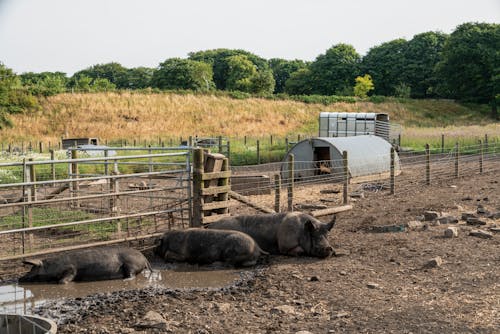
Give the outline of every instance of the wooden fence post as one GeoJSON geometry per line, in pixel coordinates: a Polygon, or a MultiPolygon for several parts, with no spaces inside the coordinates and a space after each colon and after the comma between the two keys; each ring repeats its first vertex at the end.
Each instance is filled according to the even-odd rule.
{"type": "Polygon", "coordinates": [[[343,179],[344,177],[343,184],[343,205],[348,204],[349,200],[348,193],[349,175],[348,168],[348,155],[347,151],[343,151],[342,155],[343,159],[343,179]]]}
{"type": "Polygon", "coordinates": [[[481,140],[479,140],[479,151],[480,149],[479,156],[479,173],[482,174],[483,172],[483,153],[484,155],[483,149],[483,145],[481,140]]]}
{"type": "MultiPolygon", "coordinates": [[[[77,162],[73,162],[70,166],[71,166],[71,174],[70,178],[73,178],[77,179],[79,177],[78,164],[77,162]]],[[[74,181],[73,183],[72,181],[73,188],[72,186],[71,196],[75,198],[75,193],[77,198],[78,197],[79,189],[79,183],[78,181],[74,181]]],[[[78,158],[78,154],[76,148],[71,150],[71,157],[72,159],[76,159],[78,158]]],[[[79,203],[77,200],[73,202],[74,207],[79,207],[79,203]]]]}
{"type": "Polygon", "coordinates": [[[443,133],[441,136],[441,153],[444,153],[444,137],[445,137],[443,133]]]}
{"type": "Polygon", "coordinates": [[[261,161],[260,156],[260,142],[258,139],[256,143],[257,147],[257,164],[260,164],[261,161]]]}
{"type": "Polygon", "coordinates": [[[43,153],[43,142],[40,141],[39,144],[39,153],[43,153]]]}
{"type": "Polygon", "coordinates": [[[484,141],[484,148],[488,154],[488,144],[489,146],[488,139],[488,134],[485,134],[484,141]]]}
{"type": "MultiPolygon", "coordinates": [[[[28,198],[28,202],[32,202],[36,201],[36,186],[37,185],[33,184],[32,185],[28,187],[29,191],[28,198]]],[[[36,177],[35,166],[32,164],[30,164],[28,170],[29,182],[33,183],[36,182],[36,177]]],[[[31,204],[27,207],[28,213],[28,226],[29,228],[33,227],[33,208],[31,204]]],[[[28,235],[29,243],[29,249],[31,250],[33,247],[34,240],[33,233],[29,231],[28,235]]],[[[31,163],[35,160],[31,157],[28,161],[31,163]]]]}
{"type": "MultiPolygon", "coordinates": [[[[56,173],[54,159],[55,161],[55,151],[52,149],[50,149],[50,160],[52,161],[51,166],[51,170],[52,180],[55,180],[56,178],[56,173]]],[[[55,186],[55,183],[53,183],[53,186],[55,186]]]]}
{"type": "Polygon", "coordinates": [[[460,143],[456,142],[455,147],[455,177],[458,178],[459,176],[459,144],[460,143]]]}
{"type": "Polygon", "coordinates": [[[193,210],[192,215],[193,219],[190,223],[190,227],[200,227],[202,224],[202,191],[203,185],[202,176],[204,169],[204,153],[202,149],[198,148],[193,150],[193,210]]]}
{"type": "Polygon", "coordinates": [[[287,136],[285,139],[285,143],[286,151],[287,153],[289,149],[289,141],[287,136]]]}
{"type": "Polygon", "coordinates": [[[280,174],[276,174],[274,175],[275,191],[275,201],[274,210],[278,213],[280,212],[281,202],[280,204],[281,194],[281,178],[280,174]]]}
{"type": "Polygon", "coordinates": [[[218,139],[218,153],[222,154],[222,136],[219,136],[218,139]]]}
{"type": "Polygon", "coordinates": [[[430,185],[430,148],[429,144],[427,144],[425,145],[426,163],[426,169],[425,167],[426,173],[426,185],[430,185]]]}
{"type": "Polygon", "coordinates": [[[294,185],[294,155],[290,154],[288,158],[288,189],[287,193],[288,197],[288,211],[293,211],[293,205],[294,185]]]}
{"type": "Polygon", "coordinates": [[[395,194],[395,152],[394,147],[391,147],[390,154],[390,194],[393,195],[395,194]]]}

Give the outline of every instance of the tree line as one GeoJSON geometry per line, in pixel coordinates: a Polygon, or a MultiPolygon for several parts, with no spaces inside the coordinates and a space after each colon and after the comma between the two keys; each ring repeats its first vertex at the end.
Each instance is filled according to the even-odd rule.
{"type": "Polygon", "coordinates": [[[425,32],[414,36],[411,40],[397,39],[372,47],[362,58],[352,45],[340,43],[331,47],[313,61],[291,60],[276,58],[267,60],[245,50],[220,49],[192,52],[185,58],[171,58],[161,62],[157,68],[138,67],[127,68],[116,62],[95,65],[77,72],[70,77],[61,72],[25,73],[18,75],[0,62],[0,123],[5,112],[12,113],[36,103],[32,96],[48,96],[68,91],[87,92],[111,91],[118,89],[128,89],[189,90],[207,92],[218,90],[265,96],[285,94],[291,96],[353,96],[364,97],[371,95],[417,98],[448,98],[477,103],[491,103],[495,116],[500,90],[500,25],[485,23],[465,23],[460,25],[450,35],[439,32],[425,32]]]}

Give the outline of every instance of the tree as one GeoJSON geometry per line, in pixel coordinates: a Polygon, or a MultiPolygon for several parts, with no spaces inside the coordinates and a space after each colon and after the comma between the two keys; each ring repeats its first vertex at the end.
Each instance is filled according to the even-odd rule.
{"type": "Polygon", "coordinates": [[[151,82],[152,86],[162,89],[189,89],[199,91],[207,91],[214,88],[212,67],[210,65],[202,62],[188,59],[171,58],[160,64],[158,68],[154,73],[151,82]]]}
{"type": "Polygon", "coordinates": [[[46,72],[38,73],[28,72],[20,75],[20,77],[22,84],[30,93],[34,95],[49,96],[54,95],[65,92],[68,79],[65,73],[61,72],[46,72]]]}
{"type": "Polygon", "coordinates": [[[300,60],[288,60],[277,58],[273,58],[268,61],[270,67],[272,71],[275,82],[275,86],[274,93],[283,93],[285,90],[285,85],[286,81],[290,78],[291,74],[299,70],[307,67],[307,65],[304,61],[300,60]]]}
{"type": "Polygon", "coordinates": [[[362,98],[366,98],[368,93],[374,89],[374,86],[370,75],[369,74],[365,74],[365,75],[361,77],[361,76],[356,77],[355,81],[356,83],[354,87],[354,95],[359,97],[362,98]]]}
{"type": "Polygon", "coordinates": [[[311,73],[313,80],[314,86],[312,90],[314,94],[329,95],[342,95],[352,91],[352,87],[354,82],[355,77],[359,74],[359,66],[361,58],[353,46],[346,44],[337,44],[326,51],[326,53],[318,56],[314,62],[310,66],[311,73]]]}
{"type": "Polygon", "coordinates": [[[292,73],[288,79],[285,84],[285,92],[290,95],[308,95],[312,94],[313,90],[312,74],[309,68],[304,68],[292,73]]]}
{"type": "Polygon", "coordinates": [[[438,32],[426,32],[414,36],[406,45],[403,52],[404,62],[404,68],[401,80],[411,87],[411,97],[419,98],[437,97],[437,87],[439,80],[434,71],[436,65],[440,60],[440,54],[447,39],[448,35],[438,32]]]}
{"type": "Polygon", "coordinates": [[[379,95],[394,96],[395,92],[395,87],[404,82],[405,79],[402,74],[405,67],[405,53],[407,42],[405,39],[397,39],[371,48],[363,58],[361,66],[363,72],[369,74],[372,78],[375,87],[374,94],[379,95]]]}
{"type": "Polygon", "coordinates": [[[443,47],[442,56],[442,61],[438,63],[436,70],[442,81],[442,89],[449,97],[465,101],[484,103],[491,102],[493,114],[496,97],[500,92],[499,82],[500,74],[500,25],[484,23],[466,23],[459,26],[453,31],[443,47]]]}
{"type": "Polygon", "coordinates": [[[258,72],[268,70],[269,66],[266,60],[256,55],[244,50],[220,49],[213,49],[215,50],[210,50],[195,52],[189,54],[189,59],[197,61],[201,61],[211,65],[213,72],[213,80],[215,83],[217,89],[222,90],[226,90],[227,80],[229,76],[229,67],[228,60],[233,56],[245,56],[248,60],[254,64],[258,72]]]}
{"type": "Polygon", "coordinates": [[[81,76],[86,76],[94,80],[97,79],[106,79],[110,82],[116,85],[117,88],[129,88],[129,83],[127,77],[127,69],[120,64],[115,62],[110,62],[112,63],[94,65],[88,68],[75,73],[72,78],[76,79],[81,76]]]}
{"type": "Polygon", "coordinates": [[[142,89],[151,86],[151,80],[153,76],[154,69],[145,67],[139,67],[135,68],[127,69],[127,82],[128,88],[133,89],[142,89]]]}
{"type": "Polygon", "coordinates": [[[94,79],[91,85],[91,90],[94,92],[103,92],[112,91],[116,89],[116,85],[112,83],[107,79],[103,78],[94,79]]]}

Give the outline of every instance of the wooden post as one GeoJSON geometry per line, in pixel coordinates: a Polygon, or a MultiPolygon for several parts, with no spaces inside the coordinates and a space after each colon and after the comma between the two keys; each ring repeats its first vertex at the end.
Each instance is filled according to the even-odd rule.
{"type": "Polygon", "coordinates": [[[218,153],[221,153],[222,155],[222,136],[219,136],[218,139],[218,153]]]}
{"type": "MultiPolygon", "coordinates": [[[[56,178],[56,173],[54,159],[55,161],[55,151],[52,149],[50,149],[50,160],[52,161],[51,166],[51,170],[52,180],[55,180],[56,178]]],[[[53,183],[53,186],[55,186],[55,183],[53,183]]]]}
{"type": "Polygon", "coordinates": [[[348,155],[347,151],[343,151],[342,155],[343,157],[343,178],[344,176],[343,185],[343,203],[344,205],[348,203],[349,202],[348,191],[349,178],[348,165],[348,155]]]}
{"type": "Polygon", "coordinates": [[[460,143],[456,142],[455,147],[455,177],[458,178],[459,176],[459,144],[460,143]]]}
{"type": "Polygon", "coordinates": [[[289,141],[287,136],[285,139],[285,143],[286,151],[287,153],[289,149],[289,141]]]}
{"type": "Polygon", "coordinates": [[[231,141],[227,140],[227,157],[229,161],[229,164],[231,160],[230,157],[230,142],[231,141]]]}
{"type": "Polygon", "coordinates": [[[134,139],[133,142],[133,146],[136,147],[136,139],[134,139]]]}
{"type": "Polygon", "coordinates": [[[203,184],[202,177],[204,170],[204,154],[202,149],[198,148],[193,150],[193,211],[192,215],[193,219],[190,223],[190,227],[200,227],[202,224],[202,194],[203,184]]]}
{"type": "MultiPolygon", "coordinates": [[[[29,191],[28,198],[28,202],[32,202],[36,201],[36,185],[32,184],[29,188],[28,186],[29,191]]],[[[28,180],[33,183],[36,182],[36,178],[35,167],[33,164],[30,164],[28,170],[28,176],[29,176],[28,180]]],[[[30,228],[33,227],[33,209],[31,203],[27,208],[28,227],[30,228]]],[[[31,231],[28,235],[29,245],[29,246],[30,251],[33,247],[34,239],[33,234],[31,231]]],[[[35,160],[31,157],[28,161],[32,163],[35,160]]]]}
{"type": "Polygon", "coordinates": [[[12,152],[12,143],[9,143],[8,146],[8,151],[10,155],[12,152]]]}
{"type": "Polygon", "coordinates": [[[398,137],[398,147],[401,147],[401,135],[399,132],[398,137]]]}
{"type": "MultiPolygon", "coordinates": [[[[224,158],[222,162],[221,172],[222,171],[226,171],[230,170],[229,166],[229,162],[228,158],[224,158]]],[[[217,198],[218,201],[228,201],[229,199],[229,195],[228,191],[223,193],[219,194],[217,198]]],[[[226,178],[219,179],[219,183],[218,186],[228,186],[230,183],[230,177],[226,178]]],[[[220,209],[218,213],[221,214],[227,214],[229,213],[229,209],[230,208],[227,207],[220,209]]]]}
{"type": "Polygon", "coordinates": [[[479,151],[480,149],[479,156],[479,171],[481,175],[483,172],[483,145],[481,140],[479,140],[479,151]]]}
{"type": "Polygon", "coordinates": [[[391,147],[390,154],[390,194],[393,195],[395,194],[395,152],[394,147],[391,147]]]}
{"type": "Polygon", "coordinates": [[[261,160],[260,159],[260,142],[258,139],[256,143],[257,147],[257,164],[260,164],[261,160]]]}
{"type": "Polygon", "coordinates": [[[444,137],[445,137],[443,133],[441,136],[441,153],[444,153],[444,137]]]}
{"type": "Polygon", "coordinates": [[[488,136],[489,135],[485,134],[484,141],[484,148],[488,154],[488,144],[489,146],[488,141],[488,136]]]}
{"type": "MultiPolygon", "coordinates": [[[[77,179],[79,174],[78,167],[78,163],[74,162],[75,163],[71,163],[71,178],[77,179]]],[[[79,182],[75,181],[71,183],[73,184],[71,195],[73,197],[78,197],[79,189],[79,182]]],[[[72,159],[76,159],[78,158],[78,154],[76,149],[72,149],[74,150],[71,150],[71,157],[72,159]]],[[[73,202],[74,207],[79,207],[79,203],[77,200],[73,202]]]]}
{"type": "Polygon", "coordinates": [[[275,191],[275,203],[274,210],[278,213],[280,212],[281,202],[280,204],[281,194],[281,179],[280,174],[276,174],[274,175],[275,191]]]}
{"type": "Polygon", "coordinates": [[[244,144],[246,147],[247,143],[247,137],[245,134],[244,139],[244,144]]]}
{"type": "Polygon", "coordinates": [[[39,153],[43,153],[43,142],[40,141],[39,144],[39,153]]]}
{"type": "Polygon", "coordinates": [[[426,163],[426,185],[430,185],[430,148],[429,144],[427,144],[425,145],[426,163]]]}
{"type": "MultiPolygon", "coordinates": [[[[120,214],[120,209],[119,198],[120,197],[115,194],[120,191],[119,182],[117,178],[112,178],[110,184],[110,191],[116,195],[110,197],[110,213],[113,217],[120,214]]],[[[113,168],[113,175],[119,175],[118,161],[114,159],[113,168]]],[[[121,221],[117,219],[116,224],[118,237],[121,237],[122,230],[121,221]]]]}
{"type": "Polygon", "coordinates": [[[273,137],[274,136],[270,135],[270,144],[272,147],[273,143],[273,137]]]}
{"type": "Polygon", "coordinates": [[[294,185],[294,156],[293,154],[289,154],[288,161],[288,189],[287,193],[288,197],[288,211],[293,211],[293,205],[294,185]]]}

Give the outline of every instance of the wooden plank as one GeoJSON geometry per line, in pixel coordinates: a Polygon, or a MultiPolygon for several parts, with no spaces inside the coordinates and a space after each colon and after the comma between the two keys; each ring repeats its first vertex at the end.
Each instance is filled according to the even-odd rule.
{"type": "Polygon", "coordinates": [[[214,187],[206,188],[201,189],[201,194],[204,195],[213,195],[221,193],[226,193],[230,191],[231,190],[231,186],[229,185],[225,185],[227,186],[218,186],[214,187]]]}
{"type": "Polygon", "coordinates": [[[318,217],[333,214],[345,211],[350,210],[353,208],[352,205],[345,205],[343,206],[342,206],[331,208],[313,211],[312,210],[311,215],[314,217],[318,217]]]}
{"type": "Polygon", "coordinates": [[[206,224],[214,222],[219,220],[220,219],[232,216],[228,213],[226,214],[220,214],[211,216],[203,217],[203,224],[206,224]]]}
{"type": "Polygon", "coordinates": [[[227,208],[229,203],[228,201],[215,201],[213,202],[202,204],[202,210],[205,211],[218,209],[227,208]]]}
{"type": "Polygon", "coordinates": [[[202,180],[211,180],[216,179],[227,178],[231,177],[231,171],[223,171],[219,172],[208,172],[203,174],[202,176],[202,180]]]}
{"type": "Polygon", "coordinates": [[[248,198],[244,196],[233,191],[230,191],[229,194],[232,198],[253,208],[264,213],[276,213],[275,211],[266,207],[264,207],[256,203],[251,202],[248,198]]]}

